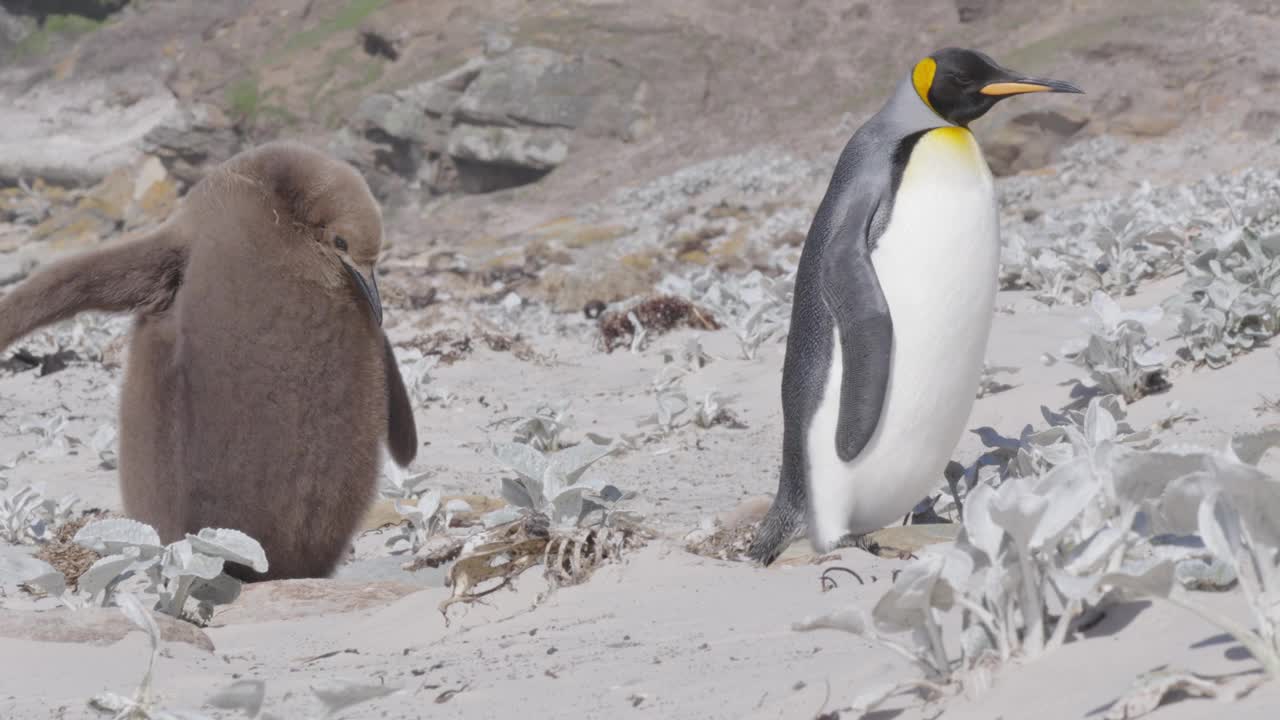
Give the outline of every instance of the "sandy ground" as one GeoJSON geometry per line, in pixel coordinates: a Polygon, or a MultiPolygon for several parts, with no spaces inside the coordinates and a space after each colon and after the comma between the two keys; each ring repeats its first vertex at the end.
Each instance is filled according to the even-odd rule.
{"type": "MultiPolygon", "coordinates": [[[[343,718],[497,717],[816,718],[844,707],[870,685],[914,677],[917,671],[883,648],[835,631],[796,632],[791,623],[852,604],[871,609],[906,562],[846,549],[815,564],[803,541],[789,549],[786,562],[766,569],[689,553],[681,540],[704,522],[775,491],[782,429],[779,385],[784,345],[768,341],[754,360],[742,359],[733,332],[680,330],[651,340],[642,352],[599,350],[595,325],[577,313],[551,315],[535,304],[507,319],[534,353],[530,360],[483,344],[454,364],[436,366],[415,401],[421,449],[412,468],[445,494],[497,495],[504,469],[487,448],[511,433],[491,425],[543,402],[572,399],[570,436],[636,434],[657,406],[649,385],[665,365],[661,350],[697,338],[712,360],[682,381],[691,401],[716,390],[745,428],[688,425],[596,464],[588,474],[637,493],[635,505],[660,537],[577,586],[549,590],[537,567],[480,604],[452,608],[447,625],[437,607],[449,594],[439,570],[410,573],[384,547],[387,529],[364,532],[334,579],[261,584],[218,611],[204,632],[214,650],[168,641],[156,666],[155,688],[167,709],[192,709],[220,719],[243,715],[206,706],[209,696],[239,679],[266,681],[266,709],[281,719],[322,716],[310,688],[336,679],[401,689],[334,715],[343,718]],[[862,578],[824,591],[820,576],[834,564],[854,569],[862,578]]],[[[722,201],[752,206],[747,222],[769,239],[807,226],[836,156],[860,116],[836,114],[853,101],[836,98],[806,116],[773,102],[769,113],[739,112],[739,97],[771,95],[755,89],[756,71],[741,70],[705,127],[650,140],[628,163],[581,154],[545,182],[515,191],[408,210],[389,231],[394,265],[386,284],[388,331],[400,354],[425,333],[447,326],[470,332],[476,319],[497,316],[492,300],[470,306],[463,295],[419,311],[396,298],[415,288],[414,254],[453,249],[477,263],[552,219],[578,211],[592,227],[625,226],[626,233],[600,250],[574,251],[575,272],[594,273],[636,247],[664,252],[661,214],[687,205],[701,212],[722,201]],[[744,153],[674,181],[672,165],[729,152],[744,153]],[[666,190],[646,195],[632,186],[604,195],[635,177],[666,190]],[[763,201],[792,204],[777,213],[757,211],[763,201]],[[777,115],[797,126],[771,127],[777,115]]],[[[1157,70],[1200,69],[1200,55],[1175,53],[1150,60],[1116,59],[1117,71],[1094,79],[1103,99],[1108,85],[1154,92],[1138,109],[1192,114],[1186,130],[1161,139],[1103,136],[1065,149],[1051,168],[999,180],[1005,230],[1035,233],[1020,217],[1029,207],[1045,213],[1131,192],[1147,181],[1159,187],[1192,182],[1207,174],[1280,163],[1280,142],[1243,136],[1237,129],[1245,110],[1275,98],[1227,92],[1214,83],[1172,89],[1154,80],[1157,70]]],[[[1257,666],[1237,644],[1202,619],[1168,606],[1139,603],[1110,609],[1100,625],[1046,657],[1000,670],[987,693],[926,706],[904,697],[871,716],[874,720],[1099,718],[1140,674],[1164,666],[1207,674],[1238,672],[1257,666]]],[[[0,462],[32,449],[37,452],[3,474],[10,493],[30,482],[54,497],[74,492],[86,507],[120,510],[116,477],[83,442],[114,421],[122,369],[78,361],[52,376],[0,371],[0,462]],[[64,446],[43,449],[40,436],[26,427],[65,417],[64,446]]],[[[24,640],[23,626],[67,612],[13,588],[0,591],[0,718],[95,718],[87,700],[102,691],[131,694],[146,668],[147,643],[141,631],[99,644],[24,640]]],[[[1041,357],[1084,335],[1087,307],[1045,306],[1025,291],[1001,292],[986,360],[1018,371],[996,377],[1013,387],[977,400],[967,427],[990,426],[1009,436],[1069,402],[1067,383],[1083,372],[1064,361],[1045,366],[1041,357]]],[[[1173,370],[1170,390],[1130,406],[1129,421],[1138,430],[1167,416],[1171,401],[1194,417],[1160,433],[1161,442],[1221,446],[1231,434],[1276,426],[1280,414],[1258,409],[1263,397],[1280,397],[1280,361],[1275,346],[1257,348],[1221,370],[1173,370]]],[[[1280,685],[1273,683],[1228,706],[1191,698],[1156,710],[1156,720],[1275,717],[1280,685]]],[[[745,53],[756,53],[758,29],[775,19],[757,7],[740,27],[734,5],[724,21],[745,53]]],[[[1142,284],[1135,295],[1117,299],[1126,308],[1149,308],[1176,292],[1182,277],[1142,284]]],[[[1199,593],[1196,598],[1239,619],[1247,616],[1240,593],[1199,593]]],[[[672,71],[658,98],[685,98],[694,79],[672,71]]],[[[951,457],[967,465],[983,450],[978,436],[966,432],[951,457]]],[[[1117,22],[1095,39],[1120,56],[1131,51],[1117,22]]],[[[1214,29],[1213,39],[1234,53],[1263,45],[1214,29]]],[[[636,33],[635,62],[670,54],[636,33]]],[[[1153,333],[1167,352],[1177,347],[1172,317],[1153,333]]],[[[676,103],[669,125],[682,128],[702,111],[676,103]]],[[[795,81],[830,92],[829,73],[812,72],[795,81]]],[[[1260,37],[1276,22],[1260,15],[1242,20],[1260,37]]],[[[1029,68],[1043,62],[1010,36],[1000,50],[1023,50],[1029,68]]],[[[924,32],[905,20],[886,43],[924,32]]],[[[1280,452],[1272,452],[1260,466],[1280,479],[1280,452]]],[[[1242,70],[1222,81],[1249,86],[1255,76],[1242,70]]],[[[951,17],[952,3],[932,2],[928,13],[951,17]]],[[[1142,26],[1143,38],[1167,30],[1163,20],[1142,26]]],[[[106,336],[127,331],[126,320],[108,323],[106,336]]],[[[844,36],[831,52],[846,67],[844,36]]],[[[1077,58],[1061,72],[1095,68],[1077,58]]],[[[1119,3],[1135,16],[1144,3],[1119,3]]],[[[982,31],[1004,38],[1002,26],[982,31]]]]}
{"type": "MultiPolygon", "coordinates": [[[[577,432],[630,433],[655,404],[645,387],[664,364],[659,349],[697,335],[713,360],[685,382],[693,398],[713,388],[736,396],[728,405],[748,428],[680,428],[659,441],[602,461],[591,471],[639,494],[639,507],[664,536],[576,587],[561,588],[539,603],[546,586],[535,568],[520,578],[516,591],[491,595],[484,604],[452,609],[448,627],[436,607],[447,594],[438,573],[405,574],[383,553],[378,530],[357,541],[356,559],[317,589],[260,586],[219,612],[206,632],[216,648],[212,653],[170,642],[159,661],[155,685],[170,707],[199,708],[206,697],[238,677],[267,680],[268,709],[282,717],[306,717],[317,710],[307,686],[337,677],[396,686],[404,692],[349,709],[342,717],[508,717],[518,707],[522,717],[809,717],[846,705],[862,687],[915,673],[897,656],[837,631],[793,632],[791,622],[854,602],[870,609],[903,562],[848,549],[823,563],[760,568],[693,555],[680,548],[680,538],[705,518],[775,488],[780,428],[778,388],[783,346],[769,342],[754,361],[741,360],[731,333],[682,331],[658,338],[642,353],[597,350],[588,321],[569,318],[565,334],[529,334],[529,344],[547,360],[531,362],[487,349],[432,371],[431,390],[454,397],[416,409],[424,448],[411,471],[428,471],[442,492],[495,494],[502,468],[485,450],[485,441],[505,436],[484,426],[542,401],[573,397],[577,432]],[[852,567],[866,580],[823,592],[819,576],[832,563],[852,567]]],[[[1250,664],[1243,652],[1211,626],[1180,610],[1142,604],[1132,619],[1120,607],[1097,629],[1045,659],[998,673],[992,691],[978,699],[957,699],[945,706],[947,718],[1039,717],[1090,718],[1124,691],[1138,674],[1165,665],[1208,673],[1236,671],[1250,664]]],[[[145,639],[136,632],[108,647],[1,639],[0,714],[12,718],[94,717],[85,700],[100,691],[130,692],[145,669],[145,639]]],[[[990,425],[1011,435],[1026,422],[1040,423],[1039,405],[1060,406],[1068,400],[1062,383],[1077,374],[1069,364],[1043,365],[1039,359],[1083,332],[1084,308],[1047,308],[1020,292],[1007,292],[999,303],[988,359],[1020,370],[1000,378],[1015,387],[978,400],[968,426],[990,425]]],[[[1280,392],[1275,351],[1263,347],[1220,371],[1175,372],[1170,392],[1135,403],[1129,416],[1138,429],[1162,416],[1169,400],[1195,412],[1199,421],[1176,424],[1165,440],[1220,444],[1233,432],[1272,425],[1276,417],[1254,412],[1260,395],[1280,392]]],[[[86,436],[113,418],[120,371],[80,362],[44,379],[31,372],[0,377],[0,456],[39,446],[37,436],[16,431],[23,418],[67,415],[66,436],[86,436]]],[[[11,487],[43,480],[50,495],[74,491],[90,506],[118,508],[114,472],[101,470],[93,454],[82,449],[28,461],[11,472],[11,487]]],[[[1234,717],[1269,718],[1280,689],[1271,685],[1229,708],[1234,717]]],[[[1135,308],[1153,305],[1177,287],[1175,278],[1146,286],[1121,304],[1135,308]]],[[[1158,711],[1158,718],[1194,718],[1224,710],[1193,699],[1158,711]]],[[[934,717],[940,708],[905,700],[877,717],[934,717]]],[[[411,336],[410,313],[387,321],[396,343],[411,336]]],[[[979,452],[978,438],[967,434],[953,457],[966,461],[979,452]]],[[[1240,596],[1228,592],[1205,600],[1240,614],[1240,596]]],[[[31,600],[10,594],[4,612],[31,612],[31,600]]],[[[1268,456],[1262,466],[1277,474],[1277,457],[1268,456]]]]}

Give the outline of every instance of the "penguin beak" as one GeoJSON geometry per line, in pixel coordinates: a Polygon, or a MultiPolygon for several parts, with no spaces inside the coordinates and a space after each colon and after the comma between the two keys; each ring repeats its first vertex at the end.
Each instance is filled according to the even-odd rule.
{"type": "Polygon", "coordinates": [[[375,277],[371,267],[367,276],[348,263],[343,262],[343,266],[352,278],[365,301],[368,305],[372,314],[378,325],[382,326],[383,316],[383,311],[375,277]]]}
{"type": "Polygon", "coordinates": [[[1036,92],[1050,92],[1083,94],[1082,90],[1071,84],[1063,81],[1028,77],[1012,76],[1008,78],[982,86],[980,92],[985,95],[999,97],[1036,92]]]}

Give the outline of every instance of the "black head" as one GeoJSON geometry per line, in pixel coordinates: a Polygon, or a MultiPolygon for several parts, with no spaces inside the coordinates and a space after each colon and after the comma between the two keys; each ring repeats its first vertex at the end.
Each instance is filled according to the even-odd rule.
{"type": "Polygon", "coordinates": [[[957,48],[944,48],[917,63],[912,74],[913,85],[920,96],[940,117],[954,124],[963,126],[986,113],[1000,100],[1013,95],[1034,92],[1052,92],[1081,93],[1074,85],[1061,81],[1029,77],[1002,67],[985,54],[972,50],[957,48]]]}

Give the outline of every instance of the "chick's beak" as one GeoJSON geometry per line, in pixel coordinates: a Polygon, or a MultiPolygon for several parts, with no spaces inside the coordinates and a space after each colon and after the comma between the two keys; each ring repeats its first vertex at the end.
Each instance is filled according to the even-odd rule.
{"type": "Polygon", "coordinates": [[[344,267],[353,280],[360,294],[367,303],[372,314],[378,325],[382,326],[383,316],[383,311],[375,276],[371,266],[367,275],[358,270],[349,263],[343,262],[344,267]]]}
{"type": "Polygon", "coordinates": [[[1063,81],[1028,77],[1010,76],[1009,78],[990,83],[982,87],[980,91],[983,95],[994,96],[1005,96],[1036,92],[1050,92],[1083,94],[1082,90],[1071,84],[1063,81]]]}

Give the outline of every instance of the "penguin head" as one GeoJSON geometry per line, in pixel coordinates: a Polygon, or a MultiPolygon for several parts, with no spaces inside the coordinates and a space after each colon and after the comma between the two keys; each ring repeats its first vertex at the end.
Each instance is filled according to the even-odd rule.
{"type": "Polygon", "coordinates": [[[360,173],[347,163],[296,142],[278,141],[265,144],[245,155],[243,173],[256,177],[271,192],[273,208],[286,217],[274,219],[278,223],[286,220],[310,241],[304,244],[306,260],[328,280],[327,285],[349,284],[357,302],[366,305],[378,326],[382,323],[383,311],[375,276],[375,265],[382,248],[383,230],[380,208],[360,173]]]}
{"type": "Polygon", "coordinates": [[[1036,92],[1082,93],[1080,89],[1067,82],[1031,77],[1006,69],[985,54],[974,50],[958,48],[944,48],[919,61],[912,71],[912,84],[922,100],[937,114],[952,124],[963,126],[985,114],[999,101],[1013,95],[1036,92]]]}

